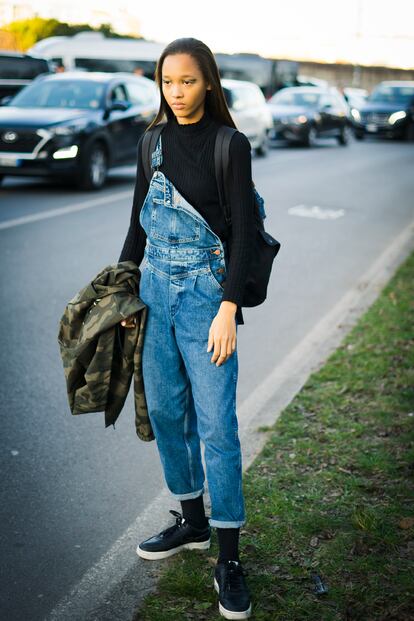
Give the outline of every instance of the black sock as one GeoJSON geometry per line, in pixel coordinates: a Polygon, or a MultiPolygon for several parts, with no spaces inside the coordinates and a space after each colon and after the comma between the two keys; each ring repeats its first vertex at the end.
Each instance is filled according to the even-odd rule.
{"type": "Polygon", "coordinates": [[[182,508],[183,516],[189,523],[197,528],[205,528],[208,524],[208,519],[206,518],[203,498],[203,494],[193,499],[181,500],[180,503],[182,508]]]}
{"type": "Polygon", "coordinates": [[[218,561],[227,560],[233,560],[240,561],[238,548],[240,528],[217,528],[217,533],[219,545],[219,556],[218,561]]]}

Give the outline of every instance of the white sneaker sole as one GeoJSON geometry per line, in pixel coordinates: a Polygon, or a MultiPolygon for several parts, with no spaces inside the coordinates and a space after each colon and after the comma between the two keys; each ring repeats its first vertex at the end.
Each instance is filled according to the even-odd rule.
{"type": "MultiPolygon", "coordinates": [[[[236,620],[250,618],[252,610],[252,605],[250,604],[248,609],[244,611],[231,611],[226,609],[219,601],[219,611],[221,615],[227,619],[236,620]]],[[[217,581],[214,576],[214,587],[218,594],[219,592],[219,586],[217,581]]]]}
{"type": "Polygon", "coordinates": [[[183,549],[194,549],[205,550],[210,548],[211,538],[203,542],[193,542],[187,543],[165,551],[156,551],[152,552],[141,549],[139,544],[137,547],[136,551],[138,555],[142,558],[149,560],[154,560],[163,559],[173,555],[179,552],[183,549]]]}

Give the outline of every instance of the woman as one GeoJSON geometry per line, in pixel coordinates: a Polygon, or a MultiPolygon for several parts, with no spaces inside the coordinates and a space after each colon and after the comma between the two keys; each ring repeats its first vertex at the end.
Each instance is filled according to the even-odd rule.
{"type": "MultiPolygon", "coordinates": [[[[137,545],[137,554],[146,559],[166,558],[184,548],[207,549],[210,545],[210,529],[216,527],[220,551],[214,574],[214,587],[219,592],[219,612],[228,619],[244,619],[251,615],[250,595],[244,577],[248,573],[241,565],[238,548],[240,527],[246,522],[242,485],[242,462],[236,412],[236,395],[238,364],[236,341],[238,324],[242,324],[241,303],[253,241],[254,221],[250,143],[243,133],[236,131],[230,142],[229,198],[232,216],[231,237],[220,205],[215,175],[214,147],[217,130],[223,124],[235,128],[222,90],[218,68],[211,50],[202,42],[191,37],[174,40],[165,48],[157,64],[155,78],[161,93],[160,110],[148,130],[166,117],[167,121],[152,155],[153,176],[149,184],[145,176],[141,151],[142,136],[138,144],[137,172],[130,226],[119,261],[133,260],[138,266],[145,257],[141,274],[139,295],[148,307],[142,357],[143,377],[148,411],[155,435],[167,485],[174,498],[181,502],[182,514],[172,510],[177,523],[137,545]],[[207,480],[211,503],[211,518],[205,516],[203,498],[205,479],[200,450],[200,438],[204,443],[207,480]]],[[[131,316],[121,324],[131,328],[134,320],[131,316]]]]}

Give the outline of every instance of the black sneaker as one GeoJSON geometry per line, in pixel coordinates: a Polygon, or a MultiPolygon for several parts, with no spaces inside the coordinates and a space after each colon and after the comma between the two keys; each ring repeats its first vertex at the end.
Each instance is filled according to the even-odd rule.
{"type": "Polygon", "coordinates": [[[154,560],[166,558],[176,553],[185,548],[190,549],[197,549],[204,550],[210,548],[210,540],[211,528],[209,524],[204,528],[200,529],[192,525],[177,511],[171,510],[169,512],[176,516],[176,523],[172,526],[165,529],[158,534],[151,537],[142,542],[138,545],[136,550],[138,555],[145,559],[154,560]]]}
{"type": "Polygon", "coordinates": [[[244,576],[248,574],[247,570],[243,568],[240,562],[232,560],[226,560],[224,561],[218,561],[215,568],[214,583],[214,587],[219,595],[219,611],[221,615],[227,619],[245,619],[251,616],[251,609],[250,594],[244,576]]]}

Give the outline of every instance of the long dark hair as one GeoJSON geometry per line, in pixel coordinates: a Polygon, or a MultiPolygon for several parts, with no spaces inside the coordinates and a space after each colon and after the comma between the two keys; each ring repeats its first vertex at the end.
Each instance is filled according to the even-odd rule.
{"type": "Polygon", "coordinates": [[[154,79],[159,88],[161,97],[159,110],[155,118],[148,126],[145,131],[147,131],[157,124],[164,120],[164,114],[170,121],[174,116],[174,114],[164,97],[162,90],[162,68],[165,58],[169,55],[185,53],[193,57],[202,73],[204,78],[211,86],[211,90],[206,90],[205,104],[205,108],[217,122],[237,129],[229,111],[221,83],[219,71],[215,58],[209,47],[200,40],[190,37],[177,39],[168,44],[161,54],[157,62],[154,75],[154,79]]]}

